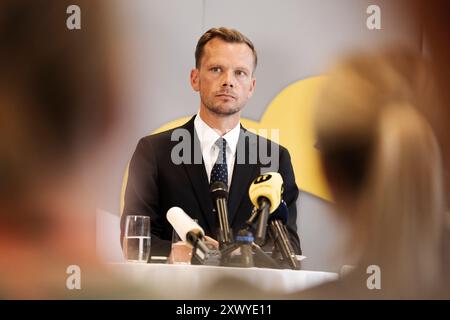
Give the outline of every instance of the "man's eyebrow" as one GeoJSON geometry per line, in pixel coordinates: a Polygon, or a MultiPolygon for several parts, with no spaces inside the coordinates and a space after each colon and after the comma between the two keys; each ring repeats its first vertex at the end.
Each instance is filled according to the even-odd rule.
{"type": "Polygon", "coordinates": [[[241,70],[249,71],[252,69],[245,66],[239,66],[235,68],[241,70]]]}
{"type": "Polygon", "coordinates": [[[209,63],[205,66],[208,68],[215,67],[220,67],[224,66],[220,63],[216,63],[212,62],[214,63],[209,63]]]}

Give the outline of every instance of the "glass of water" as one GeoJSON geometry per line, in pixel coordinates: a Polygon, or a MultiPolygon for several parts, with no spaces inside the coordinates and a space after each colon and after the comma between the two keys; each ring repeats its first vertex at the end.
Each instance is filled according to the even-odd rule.
{"type": "Polygon", "coordinates": [[[127,261],[130,262],[147,263],[150,256],[151,241],[150,224],[150,216],[129,215],[126,219],[125,232],[123,240],[123,244],[124,256],[127,261]]]}

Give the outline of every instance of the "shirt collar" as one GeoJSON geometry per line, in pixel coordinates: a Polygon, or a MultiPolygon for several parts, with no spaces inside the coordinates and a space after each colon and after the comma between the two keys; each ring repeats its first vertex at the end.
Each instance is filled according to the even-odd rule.
{"type": "MultiPolygon", "coordinates": [[[[202,151],[210,150],[214,144],[220,136],[217,132],[206,124],[200,116],[198,112],[194,120],[195,129],[199,138],[202,151]]],[[[240,132],[240,122],[235,127],[222,136],[227,141],[227,145],[233,156],[236,151],[238,141],[240,132]]]]}

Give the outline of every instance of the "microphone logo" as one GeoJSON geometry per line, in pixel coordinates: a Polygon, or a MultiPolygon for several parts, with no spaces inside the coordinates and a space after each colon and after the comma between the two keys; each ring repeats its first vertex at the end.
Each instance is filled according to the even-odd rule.
{"type": "Polygon", "coordinates": [[[270,174],[259,175],[254,181],[253,184],[257,184],[265,182],[271,179],[272,177],[272,175],[270,174]]]}

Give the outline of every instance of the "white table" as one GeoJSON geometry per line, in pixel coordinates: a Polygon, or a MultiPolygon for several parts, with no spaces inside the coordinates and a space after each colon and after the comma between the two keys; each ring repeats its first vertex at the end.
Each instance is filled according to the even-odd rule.
{"type": "Polygon", "coordinates": [[[114,274],[123,280],[139,285],[157,288],[159,294],[162,298],[173,299],[203,299],[208,297],[204,292],[205,288],[213,288],[217,282],[225,277],[248,283],[261,289],[274,294],[290,293],[301,290],[329,281],[336,280],[339,276],[335,273],[312,271],[300,271],[284,269],[248,268],[225,267],[192,265],[146,264],[130,263],[110,263],[108,266],[114,274]]]}

